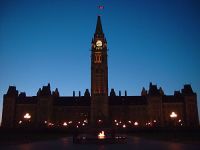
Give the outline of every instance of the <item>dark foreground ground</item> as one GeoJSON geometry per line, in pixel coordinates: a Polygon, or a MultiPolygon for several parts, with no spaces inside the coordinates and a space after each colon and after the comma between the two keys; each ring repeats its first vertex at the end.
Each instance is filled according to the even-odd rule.
{"type": "Polygon", "coordinates": [[[165,141],[161,141],[149,139],[133,136],[128,136],[128,140],[126,144],[73,144],[72,139],[72,137],[65,137],[57,139],[51,140],[40,141],[29,143],[14,145],[6,145],[0,146],[0,149],[5,150],[46,150],[44,149],[53,150],[96,150],[124,150],[173,150],[199,150],[200,148],[199,144],[186,144],[173,142],[165,141]]]}
{"type": "Polygon", "coordinates": [[[72,143],[72,137],[75,131],[59,130],[6,130],[0,129],[0,149],[35,149],[39,150],[45,147],[49,149],[49,150],[58,148],[59,149],[86,149],[90,148],[95,149],[123,149],[121,148],[130,149],[153,149],[151,148],[158,149],[178,149],[176,150],[183,149],[200,149],[200,129],[145,129],[129,130],[119,131],[120,133],[128,136],[128,143],[126,144],[94,145],[87,147],[89,145],[78,145],[72,143]]]}

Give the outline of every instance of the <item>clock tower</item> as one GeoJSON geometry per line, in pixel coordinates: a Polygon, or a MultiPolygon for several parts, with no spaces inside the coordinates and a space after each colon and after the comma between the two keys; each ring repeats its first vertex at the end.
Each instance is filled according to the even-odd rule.
{"type": "Polygon", "coordinates": [[[107,54],[107,42],[103,32],[100,15],[98,16],[95,34],[92,40],[91,47],[91,116],[91,120],[90,120],[92,125],[97,125],[99,124],[100,126],[105,125],[108,123],[108,73],[107,54]]]}

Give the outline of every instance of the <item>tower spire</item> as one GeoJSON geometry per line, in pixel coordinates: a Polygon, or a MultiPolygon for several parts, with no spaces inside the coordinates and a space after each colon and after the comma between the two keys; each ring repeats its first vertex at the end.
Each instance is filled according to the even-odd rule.
{"type": "Polygon", "coordinates": [[[103,31],[101,22],[101,18],[102,17],[98,16],[96,28],[95,34],[103,34],[103,31]]]}
{"type": "Polygon", "coordinates": [[[108,72],[107,53],[107,44],[102,28],[101,18],[99,15],[97,19],[96,30],[92,41],[91,50],[91,107],[91,111],[90,117],[91,115],[91,120],[90,120],[92,125],[98,126],[97,122],[98,120],[102,120],[103,124],[107,123],[109,119],[108,118],[108,72]]]}

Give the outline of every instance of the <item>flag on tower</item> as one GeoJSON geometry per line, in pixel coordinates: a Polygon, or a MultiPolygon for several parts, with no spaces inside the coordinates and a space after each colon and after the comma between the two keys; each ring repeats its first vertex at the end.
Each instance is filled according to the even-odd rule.
{"type": "Polygon", "coordinates": [[[102,9],[103,11],[104,7],[103,5],[99,5],[98,7],[101,11],[102,9]]]}

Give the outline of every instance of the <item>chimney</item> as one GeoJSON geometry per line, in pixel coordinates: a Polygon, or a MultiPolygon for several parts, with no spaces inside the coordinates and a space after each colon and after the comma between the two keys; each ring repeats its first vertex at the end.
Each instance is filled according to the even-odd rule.
{"type": "Polygon", "coordinates": [[[119,96],[121,96],[121,91],[119,91],[119,96]]]}
{"type": "Polygon", "coordinates": [[[73,91],[73,97],[75,97],[75,91],[73,91]]]}

